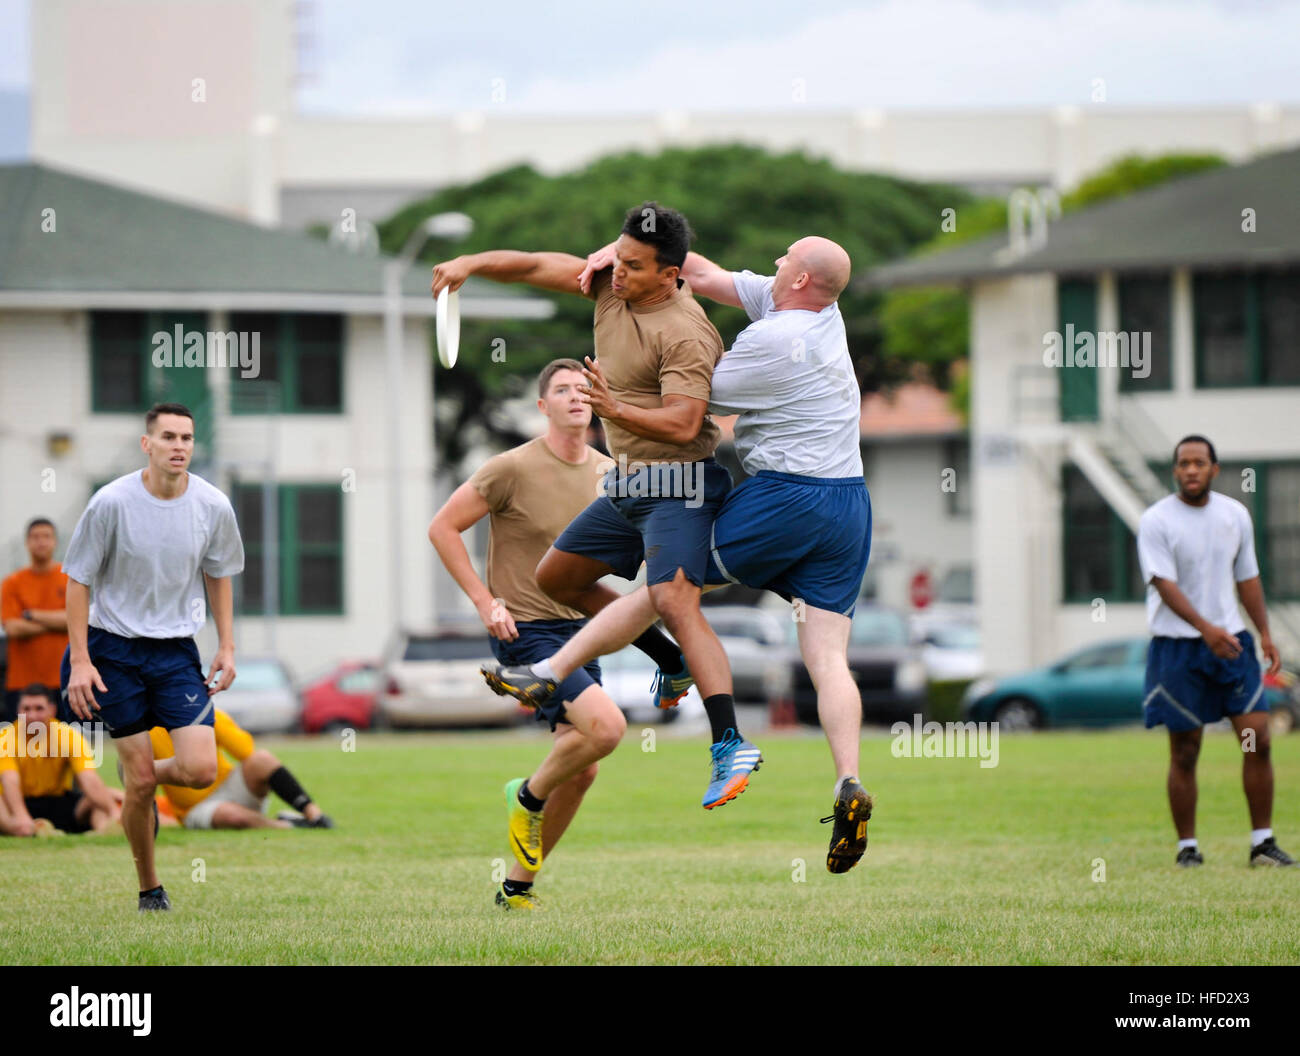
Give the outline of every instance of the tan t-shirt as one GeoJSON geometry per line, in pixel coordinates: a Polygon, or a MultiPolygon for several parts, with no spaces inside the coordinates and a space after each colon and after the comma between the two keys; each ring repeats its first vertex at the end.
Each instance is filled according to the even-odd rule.
{"type": "MultiPolygon", "coordinates": [[[[595,297],[594,336],[596,354],[615,397],[640,408],[660,408],[663,404],[662,396],[676,394],[709,401],[712,373],[724,350],[721,338],[685,285],[664,301],[648,307],[635,307],[618,298],[612,291],[612,269],[606,269],[593,277],[592,292],[595,297]]],[[[719,427],[706,415],[698,436],[688,445],[680,446],[642,438],[609,421],[604,422],[609,449],[616,458],[624,454],[628,462],[694,462],[712,455],[720,439],[719,427]]]]}
{"type": "Polygon", "coordinates": [[[612,462],[594,448],[586,447],[586,461],[574,465],[558,457],[541,437],[489,459],[471,477],[469,482],[487,502],[490,512],[490,534],[485,581],[494,598],[501,598],[515,621],[583,619],[585,614],[552,601],[537,585],[535,567],[564,528],[599,495],[598,484],[612,462]]]}

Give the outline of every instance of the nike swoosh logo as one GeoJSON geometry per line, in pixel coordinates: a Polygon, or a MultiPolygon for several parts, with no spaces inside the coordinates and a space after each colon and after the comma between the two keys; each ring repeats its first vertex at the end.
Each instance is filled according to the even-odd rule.
{"type": "Polygon", "coordinates": [[[186,694],[186,698],[188,702],[193,703],[198,699],[198,695],[192,695],[186,694]]]}
{"type": "Polygon", "coordinates": [[[536,858],[528,854],[528,853],[519,842],[517,838],[512,835],[512,838],[517,849],[529,865],[536,865],[537,861],[536,858]]]}

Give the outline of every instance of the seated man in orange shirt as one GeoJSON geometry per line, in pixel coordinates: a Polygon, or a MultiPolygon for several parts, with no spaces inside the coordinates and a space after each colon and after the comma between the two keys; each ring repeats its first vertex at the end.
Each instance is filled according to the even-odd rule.
{"type": "MultiPolygon", "coordinates": [[[[188,829],[238,829],[268,827],[284,828],[295,827],[334,828],[331,820],[301,787],[293,776],[272,753],[255,748],[252,736],[240,727],[221,709],[214,710],[214,730],[217,750],[217,775],[214,784],[203,788],[163,785],[159,799],[160,812],[172,815],[188,829]],[[269,792],[273,792],[300,813],[283,813],[274,820],[263,814],[265,800],[269,792]]],[[[166,728],[155,727],[150,730],[154,759],[159,762],[176,754],[166,728]]]]}
{"type": "Polygon", "coordinates": [[[95,756],[79,729],[56,720],[56,709],[48,687],[35,683],[19,691],[17,724],[0,725],[0,834],[24,836],[36,835],[38,819],[47,819],[53,827],[66,833],[107,832],[120,817],[121,794],[105,785],[97,773],[95,756]]]}

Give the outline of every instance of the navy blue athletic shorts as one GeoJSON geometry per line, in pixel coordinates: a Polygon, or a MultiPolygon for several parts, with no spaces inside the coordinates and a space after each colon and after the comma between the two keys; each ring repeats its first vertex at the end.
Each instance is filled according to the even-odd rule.
{"type": "Polygon", "coordinates": [[[1236,659],[1227,660],[1216,657],[1203,638],[1154,637],[1149,645],[1145,680],[1144,721],[1147,729],[1163,723],[1172,733],[1189,731],[1229,716],[1270,710],[1263,689],[1260,665],[1256,657],[1254,638],[1244,629],[1235,636],[1243,648],[1236,659]]]}
{"type": "Polygon", "coordinates": [[[609,471],[602,482],[605,494],[593,502],[569,524],[553,544],[557,550],[589,557],[607,564],[621,578],[633,580],[644,560],[648,585],[671,581],[680,567],[691,582],[702,587],[708,567],[710,527],[731,488],[730,474],[712,458],[692,463],[666,463],[642,466],[623,476],[617,466],[609,471]]]}
{"type": "MultiPolygon", "coordinates": [[[[516,622],[518,636],[514,642],[505,642],[495,638],[491,639],[493,652],[499,662],[507,666],[529,665],[549,658],[586,624],[587,620],[546,620],[516,622]]],[[[565,702],[574,700],[590,686],[601,682],[601,672],[598,660],[593,660],[569,675],[546,702],[537,709],[537,719],[547,721],[553,732],[559,722],[567,722],[565,702]]]]}
{"type": "MultiPolygon", "coordinates": [[[[160,726],[168,730],[191,725],[213,726],[213,703],[204,680],[197,646],[192,638],[155,639],[123,637],[96,627],[89,627],[87,643],[90,658],[107,688],[107,693],[92,687],[92,693],[101,710],[92,710],[93,720],[102,721],[112,738],[122,738],[160,726]]],[[[66,707],[70,675],[70,649],[66,649],[61,664],[61,704],[66,707]]]]}
{"type": "Polygon", "coordinates": [[[737,582],[753,588],[771,590],[788,600],[799,599],[809,606],[852,617],[869,557],[872,520],[870,498],[863,478],[816,478],[763,470],[728,494],[712,529],[711,558],[707,583],[737,582]]]}

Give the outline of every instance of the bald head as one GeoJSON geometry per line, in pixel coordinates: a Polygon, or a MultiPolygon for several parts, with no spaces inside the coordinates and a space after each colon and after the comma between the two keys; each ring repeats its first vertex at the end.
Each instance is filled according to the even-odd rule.
{"type": "Polygon", "coordinates": [[[851,272],[850,256],[839,244],[820,236],[807,236],[791,244],[784,263],[789,275],[784,291],[789,300],[823,308],[835,302],[848,284],[851,272]]]}

